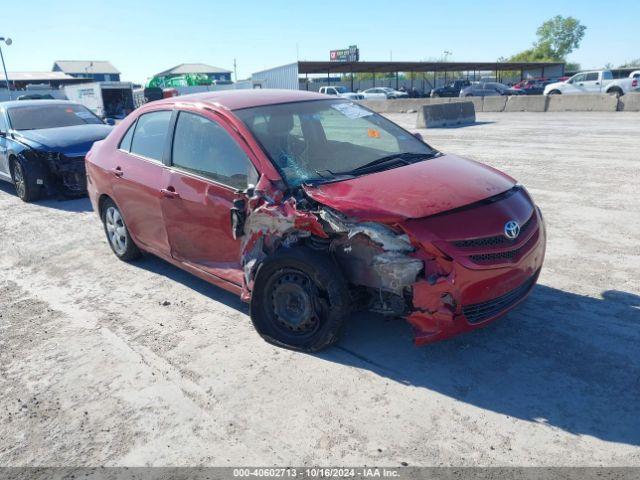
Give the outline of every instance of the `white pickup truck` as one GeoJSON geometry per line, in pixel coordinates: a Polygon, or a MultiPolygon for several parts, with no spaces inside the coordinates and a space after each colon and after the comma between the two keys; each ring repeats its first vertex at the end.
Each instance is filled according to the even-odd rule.
{"type": "Polygon", "coordinates": [[[342,98],[346,98],[352,100],[361,100],[365,97],[361,94],[348,91],[346,87],[340,86],[334,86],[336,87],[328,86],[324,86],[319,88],[319,93],[337,96],[342,98]]]}
{"type": "Polygon", "coordinates": [[[618,97],[632,91],[640,91],[640,70],[634,71],[626,78],[614,80],[612,72],[608,70],[600,71],[587,71],[578,73],[565,81],[548,84],[544,90],[544,95],[565,94],[579,94],[606,93],[618,97]]]}

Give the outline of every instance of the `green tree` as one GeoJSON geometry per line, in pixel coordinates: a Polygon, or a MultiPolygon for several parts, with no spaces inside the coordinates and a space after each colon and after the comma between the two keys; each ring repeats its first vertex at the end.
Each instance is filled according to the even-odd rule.
{"type": "Polygon", "coordinates": [[[546,48],[552,53],[555,58],[563,59],[574,50],[578,48],[585,34],[586,26],[582,25],[575,17],[563,17],[558,15],[543,23],[537,30],[538,41],[536,46],[546,48]]]}
{"type": "Polygon", "coordinates": [[[538,39],[531,48],[510,57],[507,61],[535,62],[554,61],[564,61],[569,54],[578,47],[585,34],[586,26],[582,25],[578,20],[572,17],[563,17],[558,15],[546,21],[538,28],[536,32],[538,39]]]}

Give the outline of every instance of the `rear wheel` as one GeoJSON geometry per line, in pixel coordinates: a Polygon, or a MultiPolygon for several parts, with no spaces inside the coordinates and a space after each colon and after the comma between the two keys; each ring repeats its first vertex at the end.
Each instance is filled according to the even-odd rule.
{"type": "Polygon", "coordinates": [[[284,250],[265,260],[258,270],[251,301],[251,319],[257,331],[266,341],[281,346],[302,351],[313,352],[326,348],[336,341],[344,318],[349,310],[348,288],[341,273],[328,255],[305,248],[295,248],[284,250]]]}
{"type": "Polygon", "coordinates": [[[102,210],[102,218],[107,239],[112,250],[118,258],[124,261],[131,261],[137,258],[142,254],[133,241],[128,231],[121,212],[112,200],[108,199],[104,203],[102,210]]]}
{"type": "Polygon", "coordinates": [[[34,184],[31,173],[25,165],[17,159],[14,159],[11,163],[11,175],[18,197],[25,202],[31,202],[37,200],[40,195],[40,189],[38,185],[34,184]]]}

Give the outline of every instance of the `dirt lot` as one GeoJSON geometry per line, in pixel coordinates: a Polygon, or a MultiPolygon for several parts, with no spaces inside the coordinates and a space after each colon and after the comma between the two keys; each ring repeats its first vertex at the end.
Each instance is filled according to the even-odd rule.
{"type": "MultiPolygon", "coordinates": [[[[508,172],[527,186],[543,210],[549,231],[548,255],[539,285],[524,306],[484,330],[424,348],[412,347],[410,328],[402,321],[387,321],[372,315],[353,316],[338,347],[317,355],[294,353],[265,344],[254,331],[241,301],[151,256],[131,266],[114,259],[87,199],[60,202],[52,199],[27,206],[19,201],[10,185],[0,185],[0,465],[254,465],[258,464],[387,465],[640,465],[640,113],[478,114],[479,123],[472,127],[422,131],[428,141],[442,150],[478,159],[508,172]]],[[[409,127],[415,123],[414,114],[389,115],[409,127]]]]}

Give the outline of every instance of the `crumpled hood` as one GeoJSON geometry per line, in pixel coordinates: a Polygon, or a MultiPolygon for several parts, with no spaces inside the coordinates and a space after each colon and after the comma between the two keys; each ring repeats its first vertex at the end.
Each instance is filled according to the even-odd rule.
{"type": "Polygon", "coordinates": [[[32,130],[25,130],[14,132],[16,139],[34,149],[59,152],[71,156],[85,154],[91,147],[94,142],[105,138],[110,132],[112,127],[108,125],[96,124],[87,124],[74,126],[56,128],[32,130]]]}
{"type": "Polygon", "coordinates": [[[413,218],[421,218],[471,204],[511,189],[516,183],[514,179],[490,167],[474,161],[452,155],[444,155],[432,159],[343,181],[315,186],[304,186],[306,193],[315,200],[347,215],[363,220],[387,222],[398,221],[413,218]]]}

